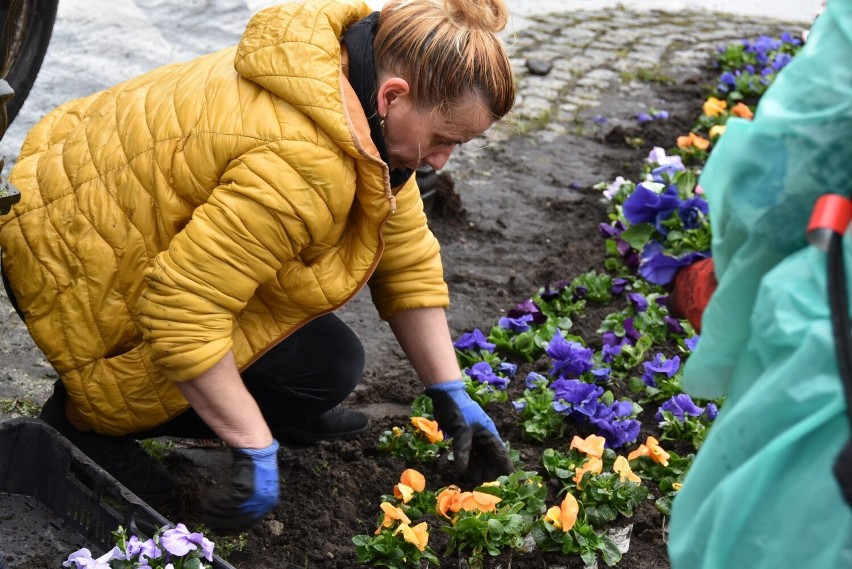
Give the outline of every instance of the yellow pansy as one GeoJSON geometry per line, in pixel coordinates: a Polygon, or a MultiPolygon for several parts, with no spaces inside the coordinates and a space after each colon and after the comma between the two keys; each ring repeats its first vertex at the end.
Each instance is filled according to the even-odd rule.
{"type": "Polygon", "coordinates": [[[415,544],[420,551],[424,551],[428,543],[429,536],[426,522],[423,522],[413,527],[408,524],[403,523],[395,530],[393,535],[402,534],[405,541],[415,544]]]}
{"type": "Polygon", "coordinates": [[[711,139],[715,139],[724,134],[726,129],[726,125],[713,125],[709,130],[709,135],[711,139]]]}
{"type": "Polygon", "coordinates": [[[727,102],[710,96],[703,105],[703,113],[708,116],[712,117],[716,117],[722,114],[727,107],[727,102]]]}
{"type": "Polygon", "coordinates": [[[407,524],[412,523],[405,513],[399,508],[387,502],[383,502],[380,507],[384,513],[384,517],[381,524],[377,529],[375,533],[377,536],[383,528],[390,527],[398,521],[407,524]]]}
{"type": "Polygon", "coordinates": [[[415,493],[414,489],[409,486],[405,484],[400,483],[395,485],[393,489],[393,495],[399,500],[406,504],[411,500],[415,493]]]}
{"type": "Polygon", "coordinates": [[[581,466],[575,469],[575,475],[573,479],[579,489],[581,486],[583,476],[586,472],[590,472],[594,474],[598,474],[601,473],[603,464],[601,459],[596,457],[591,457],[581,466]]]}
{"type": "Polygon", "coordinates": [[[605,438],[597,435],[590,435],[584,439],[575,435],[570,444],[570,449],[576,449],[586,454],[587,456],[601,458],[603,454],[606,440],[605,438]]]}
{"type": "Polygon", "coordinates": [[[676,482],[672,484],[672,486],[673,490],[678,491],[682,488],[682,483],[676,482]]]}
{"type": "Polygon", "coordinates": [[[411,418],[411,422],[414,427],[423,432],[431,443],[441,442],[444,438],[443,434],[440,430],[437,422],[427,419],[424,417],[417,416],[411,418]]]}
{"type": "Polygon", "coordinates": [[[618,456],[613,465],[613,472],[619,474],[621,481],[629,481],[639,483],[641,483],[641,478],[633,472],[627,459],[623,456],[618,456]]]}

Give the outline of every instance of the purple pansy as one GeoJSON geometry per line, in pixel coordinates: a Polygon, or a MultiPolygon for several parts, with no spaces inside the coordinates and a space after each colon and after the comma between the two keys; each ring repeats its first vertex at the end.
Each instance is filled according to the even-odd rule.
{"type": "Polygon", "coordinates": [[[642,250],[639,271],[640,276],[652,283],[660,285],[665,285],[671,282],[679,268],[693,263],[701,259],[709,257],[709,251],[695,251],[687,253],[679,257],[675,257],[665,254],[662,244],[653,240],[647,242],[642,250]]]}
{"type": "Polygon", "coordinates": [[[691,351],[694,351],[698,344],[699,338],[700,340],[700,335],[697,334],[689,338],[684,341],[685,346],[691,351]]]}
{"type": "Polygon", "coordinates": [[[673,377],[678,371],[680,367],[680,360],[679,355],[667,360],[662,353],[657,353],[653,360],[643,363],[645,370],[642,380],[647,386],[656,387],[656,382],[655,375],[658,373],[664,374],[669,378],[673,377]]]}
{"type": "Polygon", "coordinates": [[[680,335],[686,333],[682,325],[679,320],[666,314],[663,318],[665,324],[666,324],[668,332],[672,334],[680,335]]]}
{"type": "Polygon", "coordinates": [[[544,324],[547,320],[547,316],[543,313],[541,311],[537,304],[531,299],[527,299],[517,304],[507,312],[507,316],[511,318],[517,318],[526,314],[532,315],[533,319],[532,322],[537,325],[544,324]]]}
{"type": "Polygon", "coordinates": [[[659,225],[659,221],[668,218],[680,205],[681,201],[677,194],[668,190],[658,193],[645,182],[638,184],[623,204],[623,213],[625,218],[630,224],[649,223],[659,225]]]}
{"type": "Polygon", "coordinates": [[[621,353],[623,343],[627,340],[623,338],[619,338],[614,332],[608,331],[602,335],[602,343],[601,358],[604,363],[611,363],[615,357],[621,353]]]}
{"type": "Polygon", "coordinates": [[[553,407],[555,411],[568,415],[576,412],[587,417],[594,416],[599,405],[599,398],[604,392],[604,388],[575,379],[558,379],[552,383],[550,387],[554,392],[554,400],[553,407]]]}
{"type": "Polygon", "coordinates": [[[530,330],[530,325],[528,324],[534,320],[532,314],[525,314],[516,318],[506,317],[501,317],[498,321],[498,325],[501,327],[516,333],[522,333],[530,330]]]}
{"type": "Polygon", "coordinates": [[[553,367],[550,372],[552,376],[560,378],[575,378],[591,370],[593,351],[577,342],[567,341],[557,330],[546,348],[546,353],[553,361],[553,367]]]}
{"type": "Polygon", "coordinates": [[[688,394],[682,393],[672,397],[661,405],[655,417],[658,423],[664,422],[663,412],[668,411],[682,423],[686,416],[698,417],[702,414],[703,409],[697,406],[688,394]]]}
{"type": "Polygon", "coordinates": [[[623,321],[623,325],[625,332],[625,340],[629,342],[631,345],[635,345],[641,336],[640,332],[636,329],[633,317],[628,317],[623,321]]]}
{"type": "Polygon", "coordinates": [[[212,557],[214,544],[200,533],[196,532],[190,532],[184,524],[178,523],[175,528],[167,530],[162,534],[160,541],[162,547],[172,555],[181,557],[187,554],[191,551],[201,548],[203,557],[209,561],[212,561],[212,557]]]}
{"type": "Polygon", "coordinates": [[[532,390],[534,389],[546,387],[548,383],[547,379],[542,375],[538,373],[534,372],[529,372],[525,379],[525,384],[528,389],[532,390]]]}
{"type": "Polygon", "coordinates": [[[639,313],[646,311],[648,307],[648,302],[646,298],[643,294],[636,292],[627,292],[627,297],[636,312],[639,313]]]}
{"type": "Polygon", "coordinates": [[[711,402],[706,404],[703,414],[707,421],[714,421],[718,413],[718,408],[716,404],[711,402]]]}
{"type": "Polygon", "coordinates": [[[700,227],[702,220],[708,215],[709,209],[708,202],[704,199],[700,197],[694,197],[683,201],[678,210],[678,214],[683,224],[685,229],[694,229],[700,227]]]}
{"type": "Polygon", "coordinates": [[[495,374],[491,366],[488,362],[478,362],[466,369],[466,373],[471,379],[483,384],[489,385],[499,390],[505,390],[509,383],[508,379],[495,374]]]}
{"type": "Polygon", "coordinates": [[[621,278],[613,278],[610,292],[614,295],[619,295],[624,292],[625,289],[629,282],[627,279],[621,278]]]}
{"type": "Polygon", "coordinates": [[[453,344],[456,349],[463,350],[483,350],[489,352],[493,352],[496,346],[495,344],[488,342],[482,331],[477,328],[470,332],[465,333],[453,344]]]}
{"type": "Polygon", "coordinates": [[[595,414],[589,418],[589,422],[597,427],[599,435],[605,437],[607,448],[617,448],[634,441],[638,438],[641,426],[640,421],[628,418],[633,414],[633,404],[628,400],[614,401],[609,405],[598,405],[595,414]]]}
{"type": "Polygon", "coordinates": [[[652,168],[651,174],[652,180],[659,183],[668,183],[678,172],[686,170],[682,163],[677,163],[673,161],[668,163],[660,165],[653,169],[652,168]]]}

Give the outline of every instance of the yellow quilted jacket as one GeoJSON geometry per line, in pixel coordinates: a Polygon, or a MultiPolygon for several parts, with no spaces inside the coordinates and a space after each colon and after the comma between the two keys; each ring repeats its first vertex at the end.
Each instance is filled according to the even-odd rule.
{"type": "Polygon", "coordinates": [[[366,118],[346,77],[340,40],[346,28],[371,12],[361,0],[310,0],[266,9],[251,19],[238,45],[186,63],[163,67],[94,95],[65,104],[47,115],[29,134],[10,178],[23,197],[8,215],[0,217],[3,264],[32,336],[64,381],[80,421],[106,434],[132,433],[161,424],[189,407],[174,383],[196,378],[232,349],[242,370],[306,321],[344,305],[369,279],[372,298],[383,318],[402,309],[448,305],[437,241],[429,230],[414,178],[392,191],[388,171],[371,140],[366,118]]]}

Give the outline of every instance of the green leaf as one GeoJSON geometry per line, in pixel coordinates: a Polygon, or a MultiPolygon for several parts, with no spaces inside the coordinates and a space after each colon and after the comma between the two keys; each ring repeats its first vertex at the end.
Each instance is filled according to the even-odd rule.
{"type": "Polygon", "coordinates": [[[646,223],[641,223],[639,224],[632,225],[621,234],[621,238],[634,248],[634,249],[641,250],[646,242],[651,238],[655,231],[655,229],[653,225],[646,223]]]}

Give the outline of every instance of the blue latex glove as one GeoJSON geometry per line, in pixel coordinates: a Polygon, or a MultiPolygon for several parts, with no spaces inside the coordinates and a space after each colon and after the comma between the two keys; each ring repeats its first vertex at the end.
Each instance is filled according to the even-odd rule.
{"type": "Polygon", "coordinates": [[[453,451],[456,468],[460,476],[477,484],[494,480],[500,476],[511,473],[513,466],[493,421],[484,411],[479,404],[472,400],[466,390],[464,383],[460,379],[433,385],[427,388],[426,393],[432,401],[435,419],[446,436],[453,439],[453,451]]]}
{"type": "Polygon", "coordinates": [[[214,529],[219,531],[238,532],[246,529],[261,519],[279,503],[280,490],[278,460],[279,443],[274,438],[272,444],[262,449],[232,449],[231,482],[229,489],[212,494],[205,505],[205,521],[214,529]]]}

